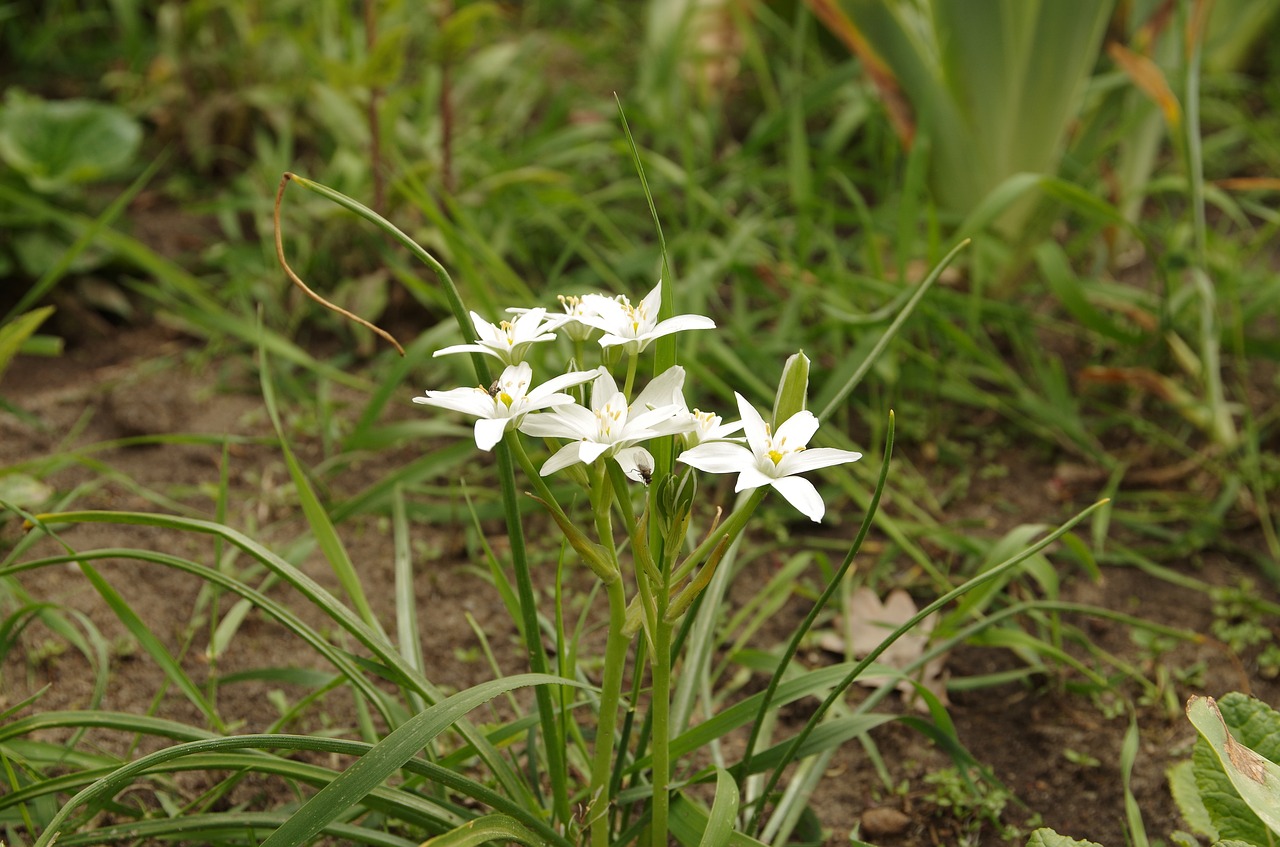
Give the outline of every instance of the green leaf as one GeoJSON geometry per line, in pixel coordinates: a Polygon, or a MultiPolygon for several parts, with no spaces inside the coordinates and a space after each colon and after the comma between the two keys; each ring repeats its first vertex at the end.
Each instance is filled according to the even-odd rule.
{"type": "Polygon", "coordinates": [[[810,361],[801,350],[788,358],[784,366],[782,375],[776,393],[772,419],[774,431],[794,415],[807,408],[807,401],[810,366],[810,361]]]}
{"type": "MultiPolygon", "coordinates": [[[[671,835],[684,847],[701,847],[702,839],[708,828],[710,816],[702,807],[681,793],[674,796],[671,804],[669,816],[669,827],[671,835]]],[[[730,830],[725,843],[730,847],[764,847],[763,843],[739,831],[730,830]]]]}
{"type": "MultiPolygon", "coordinates": [[[[1193,696],[1187,703],[1187,715],[1210,749],[1238,796],[1259,821],[1276,833],[1280,833],[1280,767],[1234,736],[1228,727],[1228,723],[1214,698],[1193,696]]],[[[1196,749],[1197,780],[1214,824],[1223,838],[1240,838],[1258,843],[1268,843],[1272,838],[1264,830],[1260,832],[1223,789],[1220,780],[1201,779],[1206,757],[1196,749]]],[[[1228,701],[1233,718],[1232,724],[1246,741],[1268,736],[1272,749],[1280,738],[1280,715],[1258,701],[1249,702],[1243,695],[1235,695],[1247,702],[1228,701]]]]}
{"type": "Polygon", "coordinates": [[[35,190],[42,193],[56,192],[77,184],[96,181],[120,171],[135,158],[142,136],[141,126],[123,110],[112,105],[85,100],[47,101],[12,89],[0,114],[0,159],[24,176],[35,190]]]}
{"type": "Polygon", "coordinates": [[[501,694],[523,687],[538,685],[574,685],[571,681],[550,675],[524,674],[491,681],[458,693],[416,715],[387,736],[336,779],[311,798],[282,826],[262,843],[262,847],[277,847],[304,843],[362,799],[426,746],[430,741],[473,709],[501,694]]]}
{"type": "Polygon", "coordinates": [[[270,371],[266,344],[259,344],[260,378],[264,400],[304,514],[319,546],[362,621],[386,640],[386,636],[367,599],[357,571],[329,515],[315,493],[305,472],[289,447],[278,411],[270,371]]]}
{"type": "Polygon", "coordinates": [[[21,315],[0,327],[0,377],[2,377],[13,358],[17,355],[23,344],[54,311],[54,307],[46,306],[21,315]]]}
{"type": "Polygon", "coordinates": [[[1042,828],[1034,831],[1030,836],[1027,843],[1027,847],[1102,847],[1095,842],[1084,840],[1079,840],[1061,835],[1049,828],[1042,828]]]}
{"type": "Polygon", "coordinates": [[[549,843],[509,815],[493,814],[469,821],[453,830],[424,842],[420,847],[472,847],[492,841],[508,842],[513,841],[532,847],[542,847],[549,843]]]}
{"type": "Polygon", "coordinates": [[[1193,760],[1187,759],[1168,769],[1166,773],[1171,793],[1187,826],[1197,833],[1214,841],[1218,841],[1218,835],[1204,801],[1197,788],[1193,760]]]}
{"type": "Polygon", "coordinates": [[[740,796],[736,782],[727,770],[716,767],[716,789],[711,811],[698,847],[725,847],[729,844],[738,812],[740,796]]]}

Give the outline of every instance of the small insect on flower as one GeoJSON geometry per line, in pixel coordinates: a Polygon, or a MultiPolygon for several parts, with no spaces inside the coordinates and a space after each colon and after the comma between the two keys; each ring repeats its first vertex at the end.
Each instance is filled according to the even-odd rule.
{"type": "Polygon", "coordinates": [[[645,486],[651,485],[653,469],[649,464],[641,460],[636,464],[636,472],[645,486]]]}
{"type": "Polygon", "coordinates": [[[501,378],[493,380],[488,390],[488,393],[490,397],[496,398],[501,391],[501,378]]]}

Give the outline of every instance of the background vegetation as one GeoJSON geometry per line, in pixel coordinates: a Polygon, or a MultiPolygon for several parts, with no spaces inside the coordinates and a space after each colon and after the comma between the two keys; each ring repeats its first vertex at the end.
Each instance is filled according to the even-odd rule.
{"type": "MultiPolygon", "coordinates": [[[[291,264],[312,287],[405,340],[407,357],[291,290],[276,263],[271,214],[281,173],[293,171],[366,203],[439,257],[480,315],[589,290],[640,296],[659,276],[664,256],[618,111],[625,112],[661,227],[679,310],[713,315],[722,330],[684,349],[690,382],[731,410],[734,389],[767,407],[787,356],[801,348],[813,359],[810,408],[829,412],[833,444],[880,456],[893,409],[898,450],[872,545],[836,598],[836,621],[857,587],[907,587],[923,604],[1000,562],[1086,503],[1113,498],[1061,548],[941,613],[934,639],[1006,648],[1019,663],[955,687],[1067,687],[1111,717],[1133,707],[1177,714],[1196,671],[1156,660],[1191,624],[1169,620],[1170,633],[1125,620],[1136,646],[1101,646],[1055,608],[1077,583],[1123,567],[1212,598],[1214,638],[1258,681],[1280,674],[1273,599],[1280,572],[1276,490],[1280,490],[1280,281],[1276,261],[1280,94],[1275,1],[1090,3],[842,2],[438,2],[299,0],[157,2],[0,3],[0,227],[0,367],[103,345],[136,329],[161,326],[183,340],[158,366],[255,373],[258,348],[269,356],[274,425],[248,440],[305,444],[306,471],[290,457],[291,495],[306,507],[308,524],[236,578],[257,585],[278,553],[293,563],[318,545],[331,562],[348,558],[337,537],[363,519],[391,534],[408,526],[448,527],[459,513],[456,479],[465,473],[478,525],[501,514],[498,494],[451,420],[396,410],[422,389],[474,382],[463,363],[430,355],[458,338],[444,290],[400,247],[322,196],[291,191],[281,221],[291,264]],[[963,237],[973,240],[913,310],[854,393],[842,392],[928,273],[963,237]],[[1226,556],[1237,570],[1225,585],[1200,570],[1206,556],[1226,556]],[[374,467],[351,492],[342,474],[374,467]]],[[[34,665],[33,631],[86,655],[98,690],[109,684],[117,647],[149,653],[201,714],[187,727],[221,734],[217,673],[198,685],[112,589],[93,583],[128,631],[129,649],[100,638],[94,625],[30,592],[17,574],[35,555],[15,516],[78,508],[106,484],[123,486],[179,520],[211,520],[256,538],[265,528],[236,513],[224,465],[192,493],[131,479],[70,433],[54,449],[0,465],[0,500],[8,507],[0,648],[8,670],[34,665]],[[92,476],[72,487],[57,475],[72,466],[92,476]]],[[[858,517],[810,533],[780,507],[767,512],[757,557],[776,562],[777,605],[724,609],[724,666],[705,671],[715,683],[767,664],[768,618],[789,599],[816,596],[858,517]],[[795,563],[800,538],[817,556],[795,563]]],[[[56,773],[98,773],[112,756],[87,752],[75,763],[0,739],[9,796],[53,785],[39,800],[0,802],[6,842],[29,844],[52,816],[56,773]]],[[[881,468],[867,461],[825,479],[833,512],[862,516],[881,468]]],[[[976,820],[974,840],[1006,832],[963,766],[957,771],[953,821],[976,820]]],[[[175,815],[161,793],[135,809],[104,799],[76,812],[83,827],[104,810],[135,825],[175,815]]],[[[207,607],[203,631],[211,645],[236,638],[227,608],[207,607]]],[[[38,427],[20,395],[0,389],[0,415],[38,427]]],[[[441,829],[431,814],[395,809],[412,821],[410,841],[441,829]]],[[[26,695],[0,703],[7,720],[43,713],[26,695]]],[[[195,426],[180,438],[229,450],[235,440],[195,426]]],[[[388,727],[433,697],[409,686],[388,727]]],[[[148,738],[172,732],[139,720],[122,729],[148,738]]],[[[474,533],[469,549],[482,572],[490,560],[474,533]]],[[[804,829],[795,821],[771,833],[778,844],[804,829]]],[[[373,740],[369,713],[350,719],[373,740]]],[[[311,693],[284,708],[305,712],[311,693]]]]}

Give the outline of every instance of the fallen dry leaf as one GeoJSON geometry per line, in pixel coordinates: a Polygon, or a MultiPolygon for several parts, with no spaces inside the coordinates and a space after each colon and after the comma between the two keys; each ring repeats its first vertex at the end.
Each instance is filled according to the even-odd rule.
{"type": "MultiPolygon", "coordinates": [[[[821,649],[842,654],[849,652],[857,658],[864,657],[881,644],[889,634],[915,616],[918,610],[910,595],[904,589],[893,589],[883,603],[873,590],[862,586],[853,593],[847,606],[843,630],[825,633],[818,641],[821,649]]],[[[876,660],[879,664],[902,670],[914,663],[924,654],[937,619],[934,612],[888,647],[876,660]]],[[[927,662],[914,677],[946,706],[946,683],[948,676],[945,667],[946,655],[942,654],[927,662]]],[[[927,711],[912,682],[900,678],[895,687],[904,694],[904,699],[918,709],[927,711]]],[[[857,679],[858,684],[876,688],[892,678],[888,675],[864,674],[857,679]]]]}

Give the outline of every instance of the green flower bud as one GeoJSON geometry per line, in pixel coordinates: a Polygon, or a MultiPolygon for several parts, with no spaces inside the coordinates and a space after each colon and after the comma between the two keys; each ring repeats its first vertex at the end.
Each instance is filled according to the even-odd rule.
{"type": "Polygon", "coordinates": [[[810,360],[800,351],[788,358],[779,383],[773,411],[772,428],[774,432],[793,415],[807,408],[807,396],[810,360]]]}

